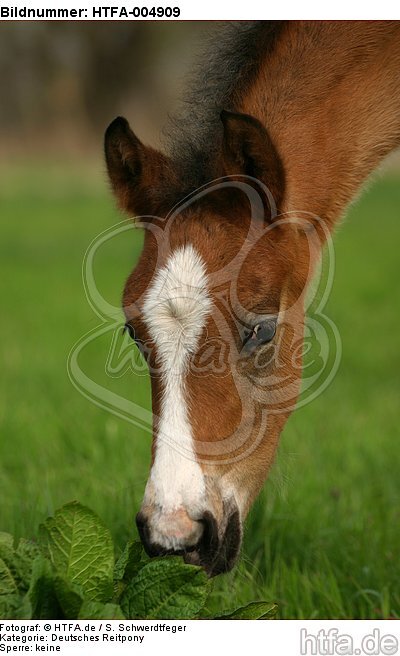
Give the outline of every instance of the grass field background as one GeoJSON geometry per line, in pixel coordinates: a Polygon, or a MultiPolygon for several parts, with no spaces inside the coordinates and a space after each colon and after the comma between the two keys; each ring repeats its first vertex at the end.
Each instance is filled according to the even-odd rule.
{"type": "MultiPolygon", "coordinates": [[[[353,208],[336,236],[336,276],[327,311],[338,327],[344,344],[341,366],[332,384],[318,399],[293,415],[283,434],[276,465],[247,522],[242,557],[235,571],[216,580],[209,604],[211,610],[262,598],[279,603],[281,618],[400,618],[400,431],[399,427],[400,357],[399,340],[400,320],[399,252],[400,244],[400,180],[392,176],[378,180],[353,208]]],[[[72,345],[100,322],[86,302],[81,279],[81,263],[87,246],[98,233],[120,220],[111,200],[102,172],[95,169],[29,165],[1,171],[0,203],[1,371],[0,421],[0,530],[34,538],[39,522],[65,502],[76,499],[94,509],[108,525],[119,546],[136,533],[134,518],[142,497],[150,456],[149,435],[90,403],[75,390],[67,377],[66,360],[72,345]]],[[[141,235],[133,232],[109,246],[97,267],[99,286],[108,299],[118,306],[123,283],[140,249],[141,235]]],[[[115,390],[150,405],[148,379],[124,376],[111,382],[115,390]]],[[[104,379],[104,344],[87,351],[88,365],[104,379]]]]}

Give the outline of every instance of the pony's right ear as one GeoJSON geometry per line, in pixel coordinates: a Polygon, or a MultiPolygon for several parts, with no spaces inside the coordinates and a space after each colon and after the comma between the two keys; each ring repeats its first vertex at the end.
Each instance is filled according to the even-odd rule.
{"type": "Polygon", "coordinates": [[[128,121],[122,117],[117,117],[106,130],[104,143],[105,155],[108,173],[114,194],[121,209],[131,216],[143,214],[152,214],[156,209],[156,194],[167,167],[167,159],[163,154],[150,147],[143,145],[130,128],[128,121]]]}
{"type": "Polygon", "coordinates": [[[256,118],[247,114],[235,113],[223,110],[220,115],[223,126],[223,139],[222,143],[223,165],[226,174],[231,176],[243,174],[255,178],[267,186],[274,199],[276,206],[280,207],[283,198],[285,187],[285,173],[281,159],[265,126],[256,118]]]}

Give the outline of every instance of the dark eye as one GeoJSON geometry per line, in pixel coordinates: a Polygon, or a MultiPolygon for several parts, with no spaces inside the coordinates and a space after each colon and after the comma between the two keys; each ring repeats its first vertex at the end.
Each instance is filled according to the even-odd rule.
{"type": "Polygon", "coordinates": [[[130,338],[134,340],[135,340],[135,332],[133,327],[130,323],[126,322],[124,326],[122,330],[123,330],[123,333],[128,332],[130,338]]]}
{"type": "Polygon", "coordinates": [[[123,326],[123,333],[127,332],[130,338],[134,341],[140,352],[146,359],[149,351],[149,345],[142,341],[137,335],[133,326],[128,322],[123,326]]]}
{"type": "Polygon", "coordinates": [[[128,322],[124,325],[123,330],[123,332],[128,332],[129,336],[135,343],[142,352],[142,349],[143,345],[141,341],[137,336],[134,327],[128,322]]]}
{"type": "Polygon", "coordinates": [[[246,330],[242,341],[243,347],[243,352],[250,353],[258,347],[271,341],[275,335],[277,320],[276,318],[270,318],[257,324],[251,330],[246,330]]]}

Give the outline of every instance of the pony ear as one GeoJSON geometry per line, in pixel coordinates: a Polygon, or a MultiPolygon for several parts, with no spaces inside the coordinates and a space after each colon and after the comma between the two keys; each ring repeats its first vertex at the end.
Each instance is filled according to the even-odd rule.
{"type": "Polygon", "coordinates": [[[117,117],[109,126],[105,133],[104,148],[108,173],[114,194],[121,209],[132,216],[143,214],[152,214],[156,207],[156,194],[167,167],[167,158],[161,153],[150,147],[144,146],[131,129],[127,120],[122,117],[117,117]]]}
{"type": "Polygon", "coordinates": [[[285,181],[284,170],[282,162],[267,130],[258,119],[246,114],[234,113],[223,110],[220,115],[224,127],[223,140],[223,164],[226,175],[233,175],[244,174],[254,178],[264,183],[271,193],[278,208],[283,200],[285,181]]]}

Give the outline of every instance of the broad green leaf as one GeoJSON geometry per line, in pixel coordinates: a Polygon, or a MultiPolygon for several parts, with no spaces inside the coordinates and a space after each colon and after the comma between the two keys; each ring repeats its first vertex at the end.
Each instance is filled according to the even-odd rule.
{"type": "Polygon", "coordinates": [[[15,579],[15,572],[13,540],[13,536],[7,533],[1,532],[0,535],[0,594],[7,594],[17,592],[17,587],[15,579]]]}
{"type": "Polygon", "coordinates": [[[163,558],[151,561],[142,568],[137,575],[126,588],[121,598],[121,607],[127,619],[190,619],[196,617],[205,603],[209,590],[209,581],[204,571],[199,567],[184,564],[181,558],[175,557],[171,558],[163,558]]]}
{"type": "Polygon", "coordinates": [[[26,592],[29,587],[31,577],[32,563],[35,557],[39,554],[39,550],[37,546],[30,542],[25,540],[20,540],[18,547],[14,552],[13,541],[13,537],[5,533],[0,533],[0,556],[8,567],[13,577],[18,588],[22,592],[26,592]]]}
{"type": "Polygon", "coordinates": [[[102,619],[126,619],[119,605],[111,603],[103,604],[98,602],[88,601],[82,605],[78,618],[83,620],[102,619]]]}
{"type": "Polygon", "coordinates": [[[129,541],[126,546],[123,552],[116,563],[114,570],[114,590],[113,601],[118,603],[127,585],[150,560],[149,558],[145,553],[142,544],[138,541],[129,541]]]}
{"type": "Polygon", "coordinates": [[[0,558],[0,619],[31,619],[32,611],[29,600],[27,599],[18,592],[19,574],[19,570],[16,566],[16,555],[13,550],[13,537],[7,534],[1,532],[0,537],[0,551],[7,559],[0,558]]]}
{"type": "Polygon", "coordinates": [[[83,602],[83,592],[80,586],[72,583],[60,575],[56,575],[54,578],[54,587],[58,602],[66,619],[76,619],[78,615],[83,602]]]}
{"type": "Polygon", "coordinates": [[[14,556],[13,537],[6,533],[0,533],[0,557],[11,573],[13,572],[14,560],[14,556]]]}
{"type": "Polygon", "coordinates": [[[5,548],[10,551],[13,552],[14,548],[14,539],[12,535],[4,532],[0,532],[0,549],[5,548]]]}
{"type": "Polygon", "coordinates": [[[29,540],[21,539],[16,550],[14,555],[15,571],[15,575],[19,589],[22,590],[28,590],[29,588],[32,575],[32,567],[34,560],[41,554],[38,545],[29,540]]]}
{"type": "Polygon", "coordinates": [[[31,619],[31,609],[29,601],[19,594],[12,594],[8,595],[0,595],[0,619],[31,619]]]}
{"type": "Polygon", "coordinates": [[[269,602],[259,601],[248,603],[247,605],[214,617],[214,619],[224,619],[229,620],[246,619],[263,620],[272,619],[276,616],[278,609],[277,604],[269,602]]]}
{"type": "Polygon", "coordinates": [[[24,620],[25,619],[32,619],[32,606],[27,594],[21,598],[19,603],[16,609],[14,619],[24,620]]]}
{"type": "Polygon", "coordinates": [[[35,542],[21,538],[19,541],[17,548],[15,552],[20,558],[27,562],[30,561],[32,565],[32,561],[40,554],[40,550],[38,544],[35,542]]]}
{"type": "Polygon", "coordinates": [[[76,502],[72,502],[64,506],[56,512],[54,518],[48,518],[40,530],[40,539],[45,551],[55,568],[58,574],[74,584],[80,585],[85,595],[89,600],[106,601],[112,597],[113,587],[113,575],[114,559],[112,538],[108,530],[94,512],[76,502]]]}
{"type": "Polygon", "coordinates": [[[32,619],[61,619],[64,617],[55,591],[53,573],[51,565],[49,561],[40,555],[34,562],[32,568],[32,578],[30,587],[27,596],[32,608],[32,619]]]}
{"type": "Polygon", "coordinates": [[[129,541],[120,557],[116,563],[114,571],[114,577],[115,581],[122,581],[129,582],[149,560],[147,557],[144,557],[144,550],[141,543],[138,541],[129,541]]]}
{"type": "Polygon", "coordinates": [[[9,595],[14,594],[18,592],[16,583],[8,565],[1,557],[0,559],[0,595],[9,595]]]}

